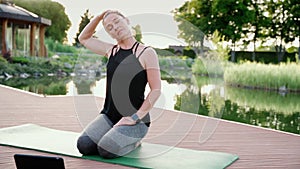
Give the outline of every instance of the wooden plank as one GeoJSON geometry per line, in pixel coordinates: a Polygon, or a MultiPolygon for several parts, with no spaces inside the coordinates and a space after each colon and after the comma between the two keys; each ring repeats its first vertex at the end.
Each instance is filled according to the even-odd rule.
{"type": "MultiPolygon", "coordinates": [[[[1,95],[0,100],[0,128],[5,127],[23,124],[28,123],[33,123],[57,129],[64,130],[79,132],[82,130],[82,126],[78,122],[74,107],[73,97],[42,97],[30,94],[20,91],[5,87],[0,85],[0,91],[1,95]]],[[[65,161],[66,168],[70,169],[87,168],[93,169],[94,168],[104,168],[121,169],[132,168],[123,166],[81,159],[62,156],[65,161]]],[[[53,154],[39,152],[37,151],[26,150],[15,148],[0,146],[1,151],[0,156],[0,168],[11,169],[15,168],[14,166],[13,155],[17,153],[48,155],[53,156],[53,154]]]]}
{"type": "MultiPolygon", "coordinates": [[[[299,135],[282,132],[219,119],[196,115],[183,112],[164,110],[156,108],[151,111],[151,116],[153,121],[148,134],[144,141],[147,142],[192,149],[197,150],[204,150],[231,153],[239,155],[240,159],[227,168],[247,168],[300,168],[300,137],[299,135]]],[[[98,97],[88,96],[77,98],[71,96],[57,97],[42,97],[6,87],[0,86],[0,127],[5,127],[27,123],[33,123],[57,129],[80,132],[83,127],[80,122],[89,120],[98,114],[103,104],[103,99],[98,97]],[[84,114],[78,120],[78,113],[86,113],[83,111],[87,109],[86,118],[84,114]],[[79,104],[77,107],[74,103],[79,104]],[[79,110],[84,112],[76,112],[79,110]]],[[[115,165],[80,159],[67,157],[63,157],[68,168],[124,168],[124,166],[115,165]]],[[[13,153],[23,152],[32,154],[34,153],[52,155],[50,154],[1,146],[0,161],[0,168],[13,168],[14,164],[12,158],[13,153]]]]}

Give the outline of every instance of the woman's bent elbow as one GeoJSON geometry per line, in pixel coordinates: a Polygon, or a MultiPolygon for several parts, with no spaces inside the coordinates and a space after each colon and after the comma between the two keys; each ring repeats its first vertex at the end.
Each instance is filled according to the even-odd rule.
{"type": "Polygon", "coordinates": [[[84,45],[86,40],[86,39],[79,35],[78,39],[81,44],[84,45]]]}
{"type": "Polygon", "coordinates": [[[157,99],[160,97],[161,93],[161,89],[153,89],[152,94],[153,92],[154,97],[157,99]]]}

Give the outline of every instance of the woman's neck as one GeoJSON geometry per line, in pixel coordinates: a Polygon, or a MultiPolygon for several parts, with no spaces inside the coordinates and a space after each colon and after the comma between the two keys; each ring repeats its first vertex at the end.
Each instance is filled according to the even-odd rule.
{"type": "Polygon", "coordinates": [[[129,37],[120,41],[118,41],[118,45],[123,49],[127,49],[131,48],[136,41],[136,39],[132,36],[130,37],[129,37]]]}

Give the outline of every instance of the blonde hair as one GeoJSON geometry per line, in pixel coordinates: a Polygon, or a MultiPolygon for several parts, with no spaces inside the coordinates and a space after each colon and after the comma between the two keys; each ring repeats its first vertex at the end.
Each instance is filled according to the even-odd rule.
{"type": "Polygon", "coordinates": [[[116,14],[124,18],[126,17],[123,15],[123,14],[116,10],[110,10],[106,12],[103,17],[103,21],[108,15],[112,14],[116,14]]]}

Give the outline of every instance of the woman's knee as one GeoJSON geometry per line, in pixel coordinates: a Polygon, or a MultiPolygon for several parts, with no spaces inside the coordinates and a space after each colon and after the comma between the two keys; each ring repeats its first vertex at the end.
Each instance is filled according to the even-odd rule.
{"type": "Polygon", "coordinates": [[[104,158],[110,159],[119,157],[119,156],[113,153],[112,153],[105,149],[100,146],[97,147],[99,155],[104,158]]]}
{"type": "Polygon", "coordinates": [[[106,135],[98,142],[97,147],[99,155],[104,158],[114,158],[118,157],[118,153],[121,147],[116,143],[114,139],[112,139],[110,135],[106,135]]]}
{"type": "Polygon", "coordinates": [[[77,147],[78,149],[81,154],[86,155],[97,154],[97,144],[93,141],[89,138],[91,137],[85,136],[80,136],[77,141],[77,147]]]}

